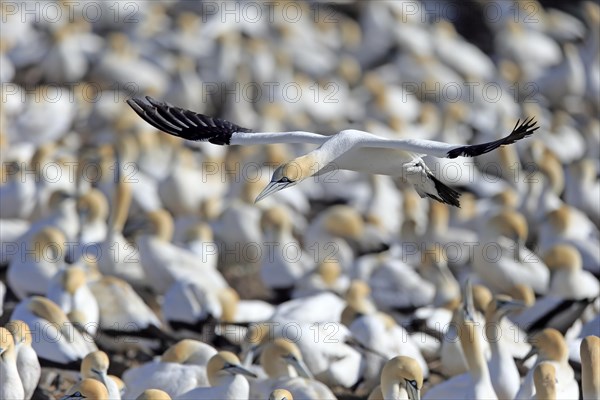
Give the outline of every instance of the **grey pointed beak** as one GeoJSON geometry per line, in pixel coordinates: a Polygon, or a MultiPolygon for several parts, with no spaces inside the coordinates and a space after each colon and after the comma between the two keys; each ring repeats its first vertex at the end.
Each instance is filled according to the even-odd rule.
{"type": "Polygon", "coordinates": [[[463,308],[466,321],[474,322],[475,314],[475,308],[473,299],[472,284],[470,276],[466,281],[464,290],[463,299],[463,308]]]}
{"type": "Polygon", "coordinates": [[[420,390],[407,381],[406,384],[406,389],[408,396],[409,400],[420,400],[420,390]]]}
{"type": "Polygon", "coordinates": [[[92,371],[97,375],[104,386],[108,388],[108,380],[110,379],[107,374],[103,371],[99,371],[94,369],[92,371]]]}
{"type": "Polygon", "coordinates": [[[523,240],[521,240],[519,236],[516,234],[511,238],[514,243],[515,247],[514,258],[515,256],[516,261],[520,261],[521,259],[521,247],[525,245],[523,240]]]}
{"type": "Polygon", "coordinates": [[[292,355],[288,355],[290,356],[284,357],[287,362],[295,368],[302,377],[309,379],[314,379],[314,377],[306,365],[303,360],[299,359],[292,355]]]}
{"type": "Polygon", "coordinates": [[[257,378],[257,375],[240,365],[234,364],[228,364],[224,369],[230,373],[233,374],[238,374],[243,375],[248,377],[257,378]]]}
{"type": "Polygon", "coordinates": [[[256,203],[261,200],[268,196],[269,196],[292,185],[294,183],[290,182],[273,182],[273,181],[269,183],[257,197],[255,200],[255,204],[256,203]]]}
{"type": "Polygon", "coordinates": [[[532,357],[537,354],[538,350],[534,347],[532,346],[531,350],[525,355],[521,361],[524,363],[526,361],[532,357]]]}
{"type": "Polygon", "coordinates": [[[253,364],[254,357],[262,351],[262,345],[258,344],[247,344],[242,346],[242,364],[244,367],[248,367],[253,364]]]}
{"type": "Polygon", "coordinates": [[[503,302],[501,306],[506,312],[519,311],[524,309],[528,307],[526,305],[525,303],[521,301],[511,300],[512,301],[507,301],[503,302]]]}
{"type": "Polygon", "coordinates": [[[356,349],[360,352],[362,351],[371,353],[382,358],[383,359],[387,361],[389,357],[370,347],[366,346],[361,343],[355,338],[351,336],[350,336],[346,338],[345,343],[350,346],[356,349]]]}

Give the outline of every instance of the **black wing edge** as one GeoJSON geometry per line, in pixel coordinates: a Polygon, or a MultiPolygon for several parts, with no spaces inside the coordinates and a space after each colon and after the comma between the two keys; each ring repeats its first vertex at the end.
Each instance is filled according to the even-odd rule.
{"type": "Polygon", "coordinates": [[[184,139],[196,141],[207,141],[214,144],[221,145],[229,145],[232,135],[237,132],[251,132],[250,129],[244,128],[225,120],[211,117],[188,110],[173,106],[167,103],[158,101],[146,95],[145,99],[133,98],[127,100],[127,104],[143,119],[152,126],[164,132],[184,139]]]}
{"type": "Polygon", "coordinates": [[[460,208],[460,204],[459,200],[460,196],[460,193],[446,185],[439,180],[431,173],[427,173],[428,177],[433,181],[437,194],[426,193],[427,196],[439,202],[451,205],[460,208]]]}
{"type": "Polygon", "coordinates": [[[526,118],[520,125],[520,118],[517,122],[511,133],[507,136],[498,140],[490,142],[474,145],[467,145],[459,147],[449,151],[446,156],[449,158],[456,158],[461,156],[472,157],[487,153],[496,149],[502,146],[512,144],[534,133],[539,127],[533,117],[527,120],[526,118]]]}

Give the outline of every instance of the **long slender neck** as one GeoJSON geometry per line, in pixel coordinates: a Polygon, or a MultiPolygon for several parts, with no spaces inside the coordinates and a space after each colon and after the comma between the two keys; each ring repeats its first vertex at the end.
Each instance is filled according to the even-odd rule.
{"type": "Polygon", "coordinates": [[[486,361],[483,354],[479,336],[480,334],[473,322],[466,322],[460,325],[460,332],[459,332],[461,344],[470,372],[476,381],[489,380],[489,373],[486,361]]]}
{"type": "Polygon", "coordinates": [[[493,312],[486,312],[486,322],[484,330],[485,330],[485,336],[489,344],[492,353],[492,357],[501,355],[505,352],[503,350],[505,347],[503,334],[506,336],[509,332],[503,333],[502,330],[501,325],[501,321],[504,316],[504,314],[498,311],[493,312]]]}
{"type": "Polygon", "coordinates": [[[537,385],[536,387],[536,391],[535,398],[538,399],[548,400],[552,400],[557,398],[556,387],[554,383],[553,383],[547,382],[549,383],[542,383],[541,385],[537,385]]]}
{"type": "Polygon", "coordinates": [[[4,385],[15,385],[17,386],[22,385],[17,366],[15,350],[13,347],[8,350],[0,356],[0,378],[4,385]]]}
{"type": "MultiPolygon", "coordinates": [[[[396,400],[408,398],[409,397],[401,397],[403,393],[402,394],[402,389],[395,380],[388,379],[388,377],[382,376],[381,381],[381,389],[383,396],[384,400],[396,400]]],[[[404,388],[404,394],[406,394],[406,390],[404,388]]]]}

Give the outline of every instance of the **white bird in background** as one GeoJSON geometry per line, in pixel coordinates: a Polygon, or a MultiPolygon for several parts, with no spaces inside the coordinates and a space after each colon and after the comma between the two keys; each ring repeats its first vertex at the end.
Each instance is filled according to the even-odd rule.
{"type": "Polygon", "coordinates": [[[11,315],[11,320],[21,320],[33,327],[44,330],[46,334],[40,336],[40,340],[33,340],[32,345],[37,354],[40,361],[63,366],[71,366],[75,363],[79,363],[89,352],[97,350],[95,344],[85,339],[73,325],[61,309],[53,302],[43,297],[34,296],[19,303],[11,315]]]}
{"type": "Polygon", "coordinates": [[[65,267],[64,259],[66,238],[61,231],[53,227],[46,227],[33,236],[30,241],[24,243],[22,248],[28,252],[21,256],[12,258],[7,271],[7,280],[11,289],[19,299],[23,299],[29,295],[41,295],[46,294],[51,281],[55,274],[65,267]]]}
{"type": "Polygon", "coordinates": [[[257,196],[256,201],[285,188],[292,186],[313,175],[320,175],[338,169],[360,171],[375,174],[401,176],[414,186],[421,197],[427,196],[444,203],[459,206],[459,193],[436,179],[419,155],[428,155],[441,158],[472,157],[489,152],[501,146],[511,144],[532,134],[537,128],[533,118],[517,124],[509,135],[498,140],[477,145],[456,145],[440,142],[416,139],[404,139],[392,140],[378,137],[367,132],[352,130],[344,130],[332,136],[327,136],[309,132],[253,132],[227,121],[207,116],[159,102],[147,96],[146,101],[135,98],[127,102],[139,116],[156,128],[172,135],[190,140],[208,141],[214,144],[225,145],[245,145],[279,143],[307,143],[320,145],[317,149],[280,166],[274,171],[270,184],[257,196]]]}
{"type": "Polygon", "coordinates": [[[307,273],[312,265],[310,263],[297,240],[293,237],[292,228],[292,223],[289,212],[285,207],[279,206],[275,206],[263,212],[260,223],[263,231],[263,242],[271,244],[268,247],[266,244],[263,250],[264,254],[260,271],[260,277],[265,286],[281,294],[292,289],[299,279],[307,273]],[[288,257],[287,248],[298,253],[298,257],[293,253],[288,257]]]}
{"type": "Polygon", "coordinates": [[[13,337],[9,331],[4,327],[0,327],[0,376],[2,379],[2,387],[0,390],[0,397],[3,399],[20,399],[24,398],[24,388],[19,373],[17,365],[17,357],[13,337]]]}
{"type": "Polygon", "coordinates": [[[72,312],[79,311],[85,318],[82,322],[85,330],[92,336],[96,333],[99,323],[99,306],[97,300],[87,284],[85,271],[81,268],[77,267],[71,267],[61,271],[57,272],[51,281],[48,287],[47,298],[55,303],[68,315],[72,312]]]}
{"type": "Polygon", "coordinates": [[[514,399],[520,385],[520,376],[516,365],[513,360],[510,347],[514,344],[514,335],[503,331],[501,324],[502,320],[506,314],[514,310],[519,310],[525,307],[524,303],[513,301],[510,297],[502,295],[497,295],[488,305],[485,313],[486,323],[484,328],[485,338],[489,343],[491,354],[488,364],[490,372],[492,384],[496,393],[500,399],[514,399]]]}
{"type": "Polygon", "coordinates": [[[230,400],[235,400],[248,398],[249,392],[249,383],[245,376],[255,378],[255,374],[249,371],[242,366],[237,356],[230,352],[222,351],[213,356],[208,362],[206,368],[209,382],[212,387],[200,387],[184,393],[177,397],[179,399],[186,399],[211,400],[215,399],[230,400]]]}
{"type": "Polygon", "coordinates": [[[543,294],[547,292],[550,275],[548,269],[540,258],[533,252],[523,245],[528,235],[528,225],[524,217],[517,212],[510,210],[505,210],[486,221],[484,226],[480,230],[480,242],[474,247],[473,268],[481,280],[492,290],[498,292],[507,292],[518,283],[526,283],[532,287],[536,293],[543,294]]]}
{"type": "MultiPolygon", "coordinates": [[[[496,399],[498,398],[493,388],[490,373],[484,352],[481,334],[481,329],[477,329],[481,324],[475,320],[475,309],[470,296],[466,296],[466,300],[458,312],[458,335],[460,339],[460,343],[468,366],[468,372],[462,375],[458,375],[433,387],[425,394],[424,399],[496,399]]],[[[470,280],[468,280],[465,289],[465,293],[471,293],[471,287],[470,280]]]]}
{"type": "Polygon", "coordinates": [[[325,395],[330,394],[322,383],[314,381],[312,374],[304,362],[302,354],[297,346],[291,341],[282,338],[278,338],[265,345],[260,357],[260,364],[267,378],[254,381],[250,383],[250,395],[251,399],[265,398],[267,394],[278,387],[290,387],[293,383],[297,386],[296,390],[291,391],[298,398],[305,398],[310,391],[315,391],[325,395]]]}
{"type": "Polygon", "coordinates": [[[148,217],[152,231],[136,238],[141,263],[151,286],[156,293],[164,294],[174,282],[180,279],[192,281],[210,290],[220,289],[228,286],[220,272],[215,270],[210,266],[198,261],[197,256],[193,253],[177,246],[171,242],[174,229],[174,225],[171,215],[165,210],[160,209],[149,213],[148,217]]]}
{"type": "Polygon", "coordinates": [[[32,347],[32,335],[29,326],[24,322],[20,320],[13,320],[6,324],[6,329],[13,335],[17,360],[17,367],[24,389],[24,399],[29,400],[33,395],[35,389],[40,381],[41,373],[41,367],[35,351],[32,347]]]}
{"type": "Polygon", "coordinates": [[[379,379],[379,373],[386,361],[387,357],[399,355],[409,356],[418,364],[422,375],[428,376],[429,372],[427,364],[415,342],[404,328],[398,325],[392,317],[380,312],[362,315],[363,310],[357,310],[352,307],[356,317],[350,324],[348,320],[350,330],[354,339],[364,348],[368,350],[362,352],[364,368],[362,372],[361,387],[370,390],[379,379]]]}
{"type": "Polygon", "coordinates": [[[600,226],[600,180],[598,180],[596,167],[592,158],[585,158],[569,166],[566,173],[564,198],[567,203],[572,205],[585,212],[592,221],[598,226],[600,226]]]}
{"type": "MultiPolygon", "coordinates": [[[[160,331],[161,323],[158,317],[126,281],[113,276],[105,276],[90,284],[90,288],[98,302],[100,317],[100,331],[107,334],[114,333],[120,337],[109,343],[103,342],[103,345],[122,347],[145,347],[145,343],[136,336],[143,332],[149,333],[155,337],[160,331]]],[[[101,339],[100,334],[96,339],[101,339]]]]}
{"type": "Polygon", "coordinates": [[[152,388],[159,389],[174,397],[200,386],[205,386],[209,385],[206,368],[206,364],[217,352],[213,347],[201,342],[187,339],[179,342],[172,346],[158,359],[127,370],[122,376],[127,389],[123,398],[129,399],[137,397],[145,390],[152,388]]]}
{"type": "Polygon", "coordinates": [[[514,322],[519,326],[528,331],[535,331],[543,327],[552,327],[562,332],[566,331],[575,321],[581,317],[591,302],[600,295],[600,285],[597,279],[589,272],[582,269],[582,258],[576,248],[567,244],[556,244],[544,256],[547,266],[552,274],[548,292],[545,296],[538,298],[534,304],[513,318],[514,322]]]}
{"type": "Polygon", "coordinates": [[[98,244],[97,249],[99,253],[96,261],[99,269],[103,274],[110,275],[124,279],[134,285],[141,285],[145,283],[145,279],[143,268],[139,259],[137,248],[131,243],[126,240],[123,234],[123,229],[125,225],[131,204],[132,194],[131,185],[120,178],[117,182],[109,218],[106,238],[98,244]]]}

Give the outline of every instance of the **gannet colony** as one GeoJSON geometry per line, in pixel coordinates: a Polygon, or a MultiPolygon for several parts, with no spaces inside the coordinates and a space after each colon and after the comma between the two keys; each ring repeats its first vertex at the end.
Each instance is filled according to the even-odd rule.
{"type": "Polygon", "coordinates": [[[0,75],[2,86],[0,124],[0,399],[184,399],[197,400],[600,399],[600,6],[597,1],[478,0],[190,1],[60,1],[3,1],[0,5],[0,75]]]}

